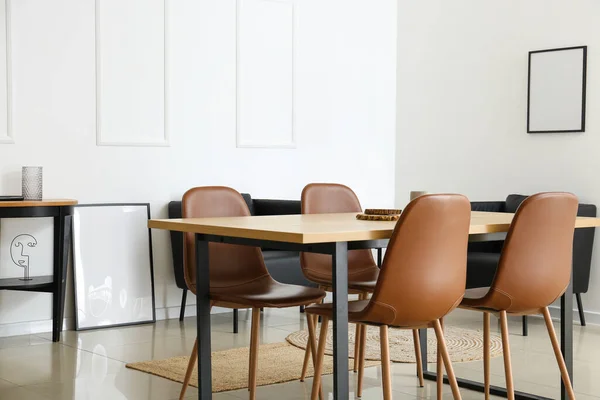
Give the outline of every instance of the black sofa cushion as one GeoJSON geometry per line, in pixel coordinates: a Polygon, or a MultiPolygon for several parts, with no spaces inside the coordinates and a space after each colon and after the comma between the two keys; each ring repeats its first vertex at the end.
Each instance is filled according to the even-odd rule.
{"type": "Polygon", "coordinates": [[[245,201],[247,205],[251,215],[255,215],[255,213],[253,203],[253,199],[252,199],[250,194],[244,193],[241,194],[245,201]]]}
{"type": "Polygon", "coordinates": [[[254,211],[253,214],[258,216],[263,215],[290,215],[301,214],[301,202],[296,200],[286,200],[264,199],[253,199],[253,207],[254,211]]]}
{"type": "Polygon", "coordinates": [[[511,213],[515,213],[520,205],[528,196],[521,195],[517,194],[512,194],[508,196],[507,195],[506,201],[505,212],[511,213]]]}
{"type": "Polygon", "coordinates": [[[313,287],[317,287],[317,285],[306,279],[301,269],[299,253],[290,251],[271,250],[269,251],[263,251],[263,255],[267,269],[273,278],[277,281],[288,284],[294,284],[313,287]]]}
{"type": "Polygon", "coordinates": [[[468,289],[491,286],[494,277],[496,272],[500,257],[500,253],[486,252],[469,252],[467,256],[467,279],[466,288],[468,289]]]}
{"type": "Polygon", "coordinates": [[[505,207],[505,201],[477,201],[475,202],[471,202],[471,211],[492,212],[506,212],[505,207]]]}
{"type": "MultiPolygon", "coordinates": [[[[581,228],[575,230],[573,246],[573,263],[574,267],[573,280],[573,289],[575,293],[585,293],[588,291],[590,278],[592,253],[595,233],[595,228],[581,228]]],[[[580,204],[578,210],[578,216],[592,217],[596,217],[597,213],[597,209],[595,205],[589,204],[580,204]]]]}

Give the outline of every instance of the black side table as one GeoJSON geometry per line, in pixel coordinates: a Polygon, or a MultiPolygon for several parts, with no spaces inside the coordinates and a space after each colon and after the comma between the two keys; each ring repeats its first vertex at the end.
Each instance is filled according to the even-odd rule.
{"type": "Polygon", "coordinates": [[[77,204],[77,200],[65,199],[59,200],[17,201],[0,202],[0,218],[54,217],[54,239],[53,262],[54,270],[52,276],[42,276],[32,277],[31,280],[25,281],[18,278],[12,278],[0,279],[0,290],[12,290],[53,293],[53,318],[52,339],[54,343],[60,341],[64,316],[64,308],[68,259],[71,242],[71,237],[73,206],[77,204]]]}

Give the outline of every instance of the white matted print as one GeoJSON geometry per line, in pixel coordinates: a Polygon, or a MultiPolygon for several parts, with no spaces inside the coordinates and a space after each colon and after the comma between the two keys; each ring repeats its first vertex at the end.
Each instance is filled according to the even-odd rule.
{"type": "Polygon", "coordinates": [[[36,276],[47,276],[53,274],[53,255],[54,237],[53,218],[5,218],[0,221],[0,278],[20,278],[25,279],[36,276]]]}
{"type": "Polygon", "coordinates": [[[99,204],[97,205],[80,205],[75,207],[73,221],[73,247],[75,291],[76,325],[77,330],[151,322],[155,321],[153,270],[150,232],[147,226],[150,215],[149,204],[99,204]]]}
{"type": "Polygon", "coordinates": [[[578,132],[585,132],[586,80],[587,46],[552,49],[529,52],[528,93],[527,124],[527,133],[578,132]]]}

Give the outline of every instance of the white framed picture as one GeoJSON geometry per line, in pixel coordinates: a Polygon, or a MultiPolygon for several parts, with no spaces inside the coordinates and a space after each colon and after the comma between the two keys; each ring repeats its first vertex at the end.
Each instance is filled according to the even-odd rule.
{"type": "Polygon", "coordinates": [[[528,81],[527,133],[585,132],[586,92],[586,80],[587,46],[572,47],[542,50],[529,52],[528,81]]]}
{"type": "Polygon", "coordinates": [[[53,276],[54,233],[53,218],[5,218],[0,221],[0,278],[20,278],[26,280],[36,276],[53,276]]]}
{"type": "Polygon", "coordinates": [[[75,206],[73,220],[73,252],[75,291],[76,330],[155,322],[155,305],[151,233],[147,225],[150,218],[150,204],[131,203],[133,204],[92,204],[75,206]]]}

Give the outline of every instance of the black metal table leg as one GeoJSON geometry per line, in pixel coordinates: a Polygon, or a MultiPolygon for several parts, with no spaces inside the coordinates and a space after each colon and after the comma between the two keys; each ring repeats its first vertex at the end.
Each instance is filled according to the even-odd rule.
{"type": "MultiPolygon", "coordinates": [[[[560,323],[561,329],[561,333],[560,337],[561,343],[561,349],[569,376],[574,387],[573,376],[573,293],[572,278],[565,292],[561,298],[561,308],[560,306],[561,317],[560,323]]],[[[561,399],[565,400],[568,398],[565,386],[561,379],[561,399]]]]}
{"type": "Polygon", "coordinates": [[[208,242],[204,241],[202,235],[196,234],[195,244],[196,248],[196,293],[197,315],[198,366],[198,399],[203,400],[212,399],[211,351],[211,332],[210,309],[210,288],[209,265],[209,249],[208,242]]]}
{"type": "Polygon", "coordinates": [[[347,242],[334,243],[333,262],[333,325],[333,353],[334,373],[333,377],[334,389],[333,398],[336,400],[345,400],[349,399],[348,357],[348,246],[347,242]]]}
{"type": "Polygon", "coordinates": [[[239,332],[239,313],[238,309],[234,309],[233,312],[233,333],[236,334],[239,332]]]}
{"type": "Polygon", "coordinates": [[[524,336],[528,336],[528,317],[526,316],[522,316],[522,335],[524,336]]]}
{"type": "Polygon", "coordinates": [[[187,298],[187,294],[188,290],[187,289],[183,289],[181,304],[180,312],[179,321],[184,321],[186,302],[187,298]]]}
{"type": "Polygon", "coordinates": [[[419,340],[421,348],[421,355],[423,370],[424,372],[427,371],[427,365],[428,361],[427,354],[428,354],[427,347],[427,329],[419,329],[419,340]]]}
{"type": "Polygon", "coordinates": [[[382,248],[378,248],[377,251],[377,266],[380,267],[381,267],[382,263],[382,248]]]}
{"type": "Polygon", "coordinates": [[[53,342],[58,342],[60,339],[63,325],[65,296],[66,290],[67,269],[69,254],[71,231],[71,215],[67,215],[67,211],[62,207],[58,216],[54,217],[54,251],[53,270],[54,278],[53,301],[53,319],[52,338],[53,342]]]}
{"type": "Polygon", "coordinates": [[[586,324],[584,310],[582,302],[581,293],[577,293],[575,294],[577,302],[580,321],[581,326],[586,326],[586,324]]]}

